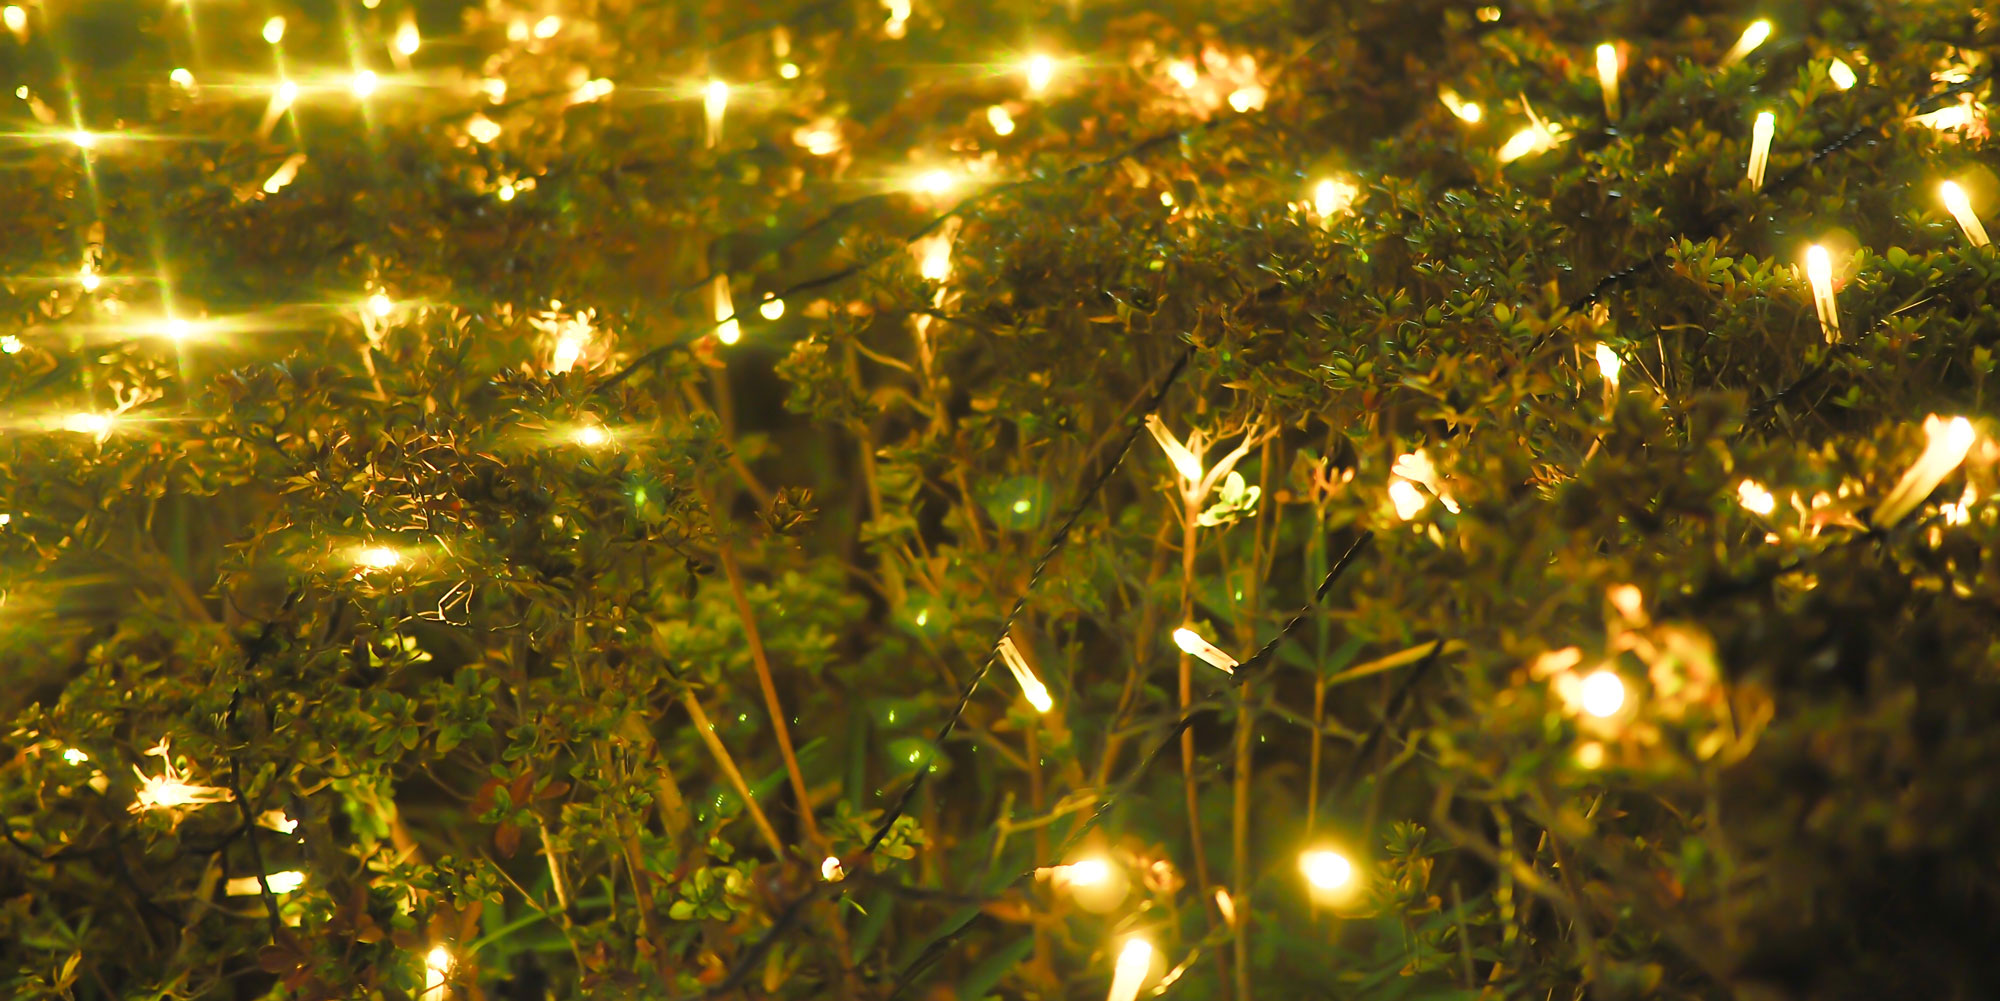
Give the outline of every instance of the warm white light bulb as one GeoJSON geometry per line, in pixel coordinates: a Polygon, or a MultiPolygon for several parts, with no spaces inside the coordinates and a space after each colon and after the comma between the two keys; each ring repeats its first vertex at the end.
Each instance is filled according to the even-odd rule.
{"type": "Polygon", "coordinates": [[[262,36],[266,42],[274,45],[279,43],[285,34],[286,24],[285,18],[281,16],[275,16],[268,19],[262,28],[262,36]]]}
{"type": "Polygon", "coordinates": [[[1164,424],[1156,414],[1149,414],[1144,421],[1146,427],[1166,454],[1182,481],[1183,489],[1191,489],[1201,481],[1203,472],[1201,462],[1164,424]]]}
{"type": "Polygon", "coordinates": [[[413,55],[418,51],[421,45],[421,36],[414,19],[405,19],[396,31],[393,42],[395,51],[406,57],[413,55]]]}
{"type": "Polygon", "coordinates": [[[355,553],[354,560],[357,566],[364,569],[382,570],[394,568],[400,564],[402,558],[395,550],[386,546],[375,545],[362,548],[355,553]]]}
{"type": "Polygon", "coordinates": [[[65,137],[74,145],[81,149],[90,150],[96,146],[97,138],[94,134],[85,130],[73,130],[65,137]]]}
{"type": "Polygon", "coordinates": [[[1808,248],[1806,256],[1806,272],[1813,294],[1817,313],[1828,343],[1838,342],[1840,336],[1836,301],[1832,283],[1832,267],[1829,253],[1823,245],[1815,244],[1808,248]]]}
{"type": "Polygon", "coordinates": [[[1070,885],[1074,887],[1084,887],[1102,885],[1112,877],[1109,863],[1100,858],[1088,858],[1067,865],[1063,871],[1070,885]]]}
{"type": "Polygon", "coordinates": [[[1843,91],[1853,88],[1858,81],[1857,74],[1844,60],[1836,58],[1829,65],[1828,72],[1829,78],[1836,88],[1843,91]]]}
{"type": "Polygon", "coordinates": [[[550,15],[538,20],[533,29],[534,38],[543,39],[553,38],[560,30],[562,25],[561,17],[550,15]]]}
{"type": "Polygon", "coordinates": [[[1734,45],[1724,56],[1723,65],[1731,65],[1743,58],[1766,42],[1771,36],[1774,27],[1768,19],[1759,19],[1747,27],[1734,45]]]}
{"type": "Polygon", "coordinates": [[[1419,514],[1428,503],[1428,497],[1411,481],[1398,477],[1392,477],[1388,486],[1388,493],[1399,519],[1407,522],[1419,514]]]}
{"type": "Polygon", "coordinates": [[[79,283],[84,292],[94,292],[101,286],[101,278],[90,265],[85,264],[79,272],[79,283]]]}
{"type": "Polygon", "coordinates": [[[1226,673],[1234,674],[1235,668],[1241,664],[1233,657],[1211,643],[1191,629],[1183,627],[1175,629],[1172,635],[1176,644],[1183,652],[1195,657],[1226,673]]]}
{"type": "Polygon", "coordinates": [[[821,867],[822,880],[829,882],[838,882],[845,878],[844,868],[839,858],[832,856],[827,856],[823,861],[821,867]]]}
{"type": "Polygon", "coordinates": [[[1948,420],[1934,414],[1926,418],[1923,426],[1927,439],[1925,451],[1903,475],[1891,491],[1877,506],[1871,518],[1877,528],[1887,528],[1914,509],[1947,477],[1963,463],[1977,439],[1977,431],[1965,417],[1955,417],[1948,420]]]}
{"type": "Polygon", "coordinates": [[[1330,849],[1318,849],[1304,852],[1300,858],[1301,870],[1309,884],[1316,890],[1327,891],[1338,889],[1348,884],[1353,875],[1353,865],[1344,855],[1330,849]]]}
{"type": "Polygon", "coordinates": [[[1776,500],[1772,493],[1754,480],[1744,479],[1738,484],[1738,501],[1745,509],[1760,515],[1770,515],[1775,510],[1776,500]]]}
{"type": "Polygon", "coordinates": [[[502,133],[502,126],[481,114],[476,114],[467,122],[467,131],[474,141],[481,144],[489,144],[502,133]]]}
{"type": "Polygon", "coordinates": [[[85,412],[77,412],[65,417],[62,424],[63,429],[68,432],[91,435],[101,440],[110,434],[114,418],[108,414],[85,412]]]}
{"type": "Polygon", "coordinates": [[[307,156],[301,152],[287,158],[262,185],[262,190],[268,194],[275,194],[296,179],[299,170],[307,161],[307,156]]]}
{"type": "Polygon", "coordinates": [[[998,651],[1003,662],[1014,676],[1028,702],[1040,713],[1047,713],[1053,707],[1053,701],[1046,687],[1035,674],[1011,636],[1006,636],[999,642],[998,651]]]}
{"type": "Polygon", "coordinates": [[[1616,48],[1612,43],[1601,43],[1595,50],[1596,70],[1608,118],[1618,118],[1619,60],[1616,48]]]}
{"type": "Polygon", "coordinates": [[[395,307],[393,301],[385,293],[377,292],[369,296],[367,303],[367,308],[376,318],[386,318],[392,313],[395,307]]]}
{"type": "Polygon", "coordinates": [[[718,340],[725,345],[733,345],[739,341],[741,334],[740,325],[736,319],[727,275],[718,274],[712,284],[713,312],[718,325],[716,332],[718,340]]]}
{"type": "Polygon", "coordinates": [[[170,74],[170,82],[183,89],[192,89],[196,83],[191,72],[185,68],[176,67],[170,74]]]}
{"type": "Polygon", "coordinates": [[[1960,226],[1970,244],[1975,247],[1987,246],[1991,242],[1981,221],[1974,212],[1968,196],[1961,186],[1952,181],[1945,181],[1940,186],[1940,198],[1960,226]]]}
{"type": "Polygon", "coordinates": [[[1753,126],[1752,146],[1748,161],[1747,176],[1753,188],[1762,189],[1768,165],[1770,149],[1774,135],[1774,115],[1767,111],[1756,114],[1753,126]]]}
{"type": "Polygon", "coordinates": [[[1056,69],[1054,60],[1046,54],[1034,54],[1025,62],[1024,71],[1028,92],[1037,95],[1045,91],[1052,81],[1056,69]]]}
{"type": "Polygon", "coordinates": [[[1600,669],[1582,679],[1580,690],[1580,703],[1583,711],[1595,717],[1606,718],[1616,715],[1625,703],[1625,687],[1620,677],[1610,669],[1600,669]]]}
{"type": "Polygon", "coordinates": [[[1316,183],[1312,193],[1314,211],[1324,221],[1349,210],[1358,194],[1358,188],[1352,183],[1341,179],[1327,178],[1316,183]]]}
{"type": "Polygon", "coordinates": [[[1182,90],[1192,90],[1199,81],[1198,71],[1194,63],[1190,60],[1178,59],[1167,62],[1166,67],[1169,76],[1182,90]]]}
{"type": "Polygon", "coordinates": [[[935,196],[945,195],[956,185],[956,179],[951,171],[940,168],[927,171],[919,175],[915,180],[913,186],[917,191],[935,196]]]}
{"type": "Polygon", "coordinates": [[[1595,348],[1595,360],[1601,374],[1611,389],[1615,391],[1619,383],[1619,378],[1622,367],[1622,360],[1608,344],[1600,343],[1595,348]]]}
{"type": "Polygon", "coordinates": [[[447,949],[441,944],[434,947],[425,957],[426,975],[426,987],[420,1001],[441,1001],[445,994],[446,978],[452,966],[452,959],[447,949]]]}
{"type": "Polygon", "coordinates": [[[354,73],[350,81],[350,89],[355,98],[364,99],[370,96],[377,90],[379,83],[379,77],[371,70],[363,69],[354,73]]]}
{"type": "Polygon", "coordinates": [[[604,445],[610,439],[607,431],[601,426],[592,424],[578,427],[573,433],[573,438],[578,444],[592,448],[604,445]]]}
{"type": "Polygon", "coordinates": [[[785,304],[783,299],[768,295],[760,304],[759,313],[765,320],[776,320],[781,318],[785,311],[785,304]]]}
{"type": "Polygon", "coordinates": [[[1113,978],[1106,1001],[1134,1001],[1150,970],[1153,952],[1151,944],[1143,938],[1134,937],[1128,941],[1121,951],[1116,962],[1113,978]]]}
{"type": "Polygon", "coordinates": [[[710,79],[703,90],[703,101],[707,127],[707,144],[711,147],[716,146],[720,140],[724,114],[730,98],[731,89],[727,83],[719,79],[710,79]]]}
{"type": "Polygon", "coordinates": [[[72,765],[76,765],[84,763],[88,761],[89,757],[87,753],[75,748],[66,748],[62,753],[63,760],[72,765]]]}
{"type": "Polygon", "coordinates": [[[987,118],[996,135],[1003,136],[1010,135],[1015,129],[1015,124],[1010,114],[1004,106],[996,104],[989,107],[987,113],[987,118]]]}
{"type": "Polygon", "coordinates": [[[9,5],[4,8],[4,13],[0,13],[0,20],[4,20],[5,27],[18,36],[25,33],[27,18],[25,10],[17,5],[9,5]]]}

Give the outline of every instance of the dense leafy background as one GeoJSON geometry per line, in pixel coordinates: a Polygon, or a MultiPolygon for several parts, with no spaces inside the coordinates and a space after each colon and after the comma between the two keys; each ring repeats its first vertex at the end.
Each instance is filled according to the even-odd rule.
{"type": "Polygon", "coordinates": [[[1944,132],[1905,121],[1952,84],[1983,101],[1995,17],[1967,3],[1629,4],[1287,3],[945,3],[917,0],[898,38],[880,4],[230,5],[44,0],[0,51],[10,121],[0,147],[0,513],[0,740],[0,983],[13,998],[414,997],[434,944],[452,952],[451,991],[471,996],[1097,997],[1126,934],[1149,935],[1176,998],[1993,997],[2000,822],[1993,425],[1994,253],[1968,247],[1933,192],[1952,176],[2000,223],[1985,120],[1944,132]],[[1167,460],[1136,427],[1145,395],[1191,349],[1160,415],[1226,449],[1260,431],[1238,468],[1259,502],[1191,529],[1167,460]],[[1012,629],[1057,702],[1038,717],[995,669],[941,749],[931,747],[1064,514],[1082,514],[1012,629]],[[1877,530],[1867,516],[1920,452],[1928,413],[1969,415],[1984,432],[1965,467],[1909,518],[1877,530]],[[1324,601],[1243,687],[1175,651],[1168,632],[1187,622],[1242,658],[1273,637],[1363,531],[1374,533],[1324,601]],[[240,798],[180,813],[127,811],[163,737],[177,767],[240,798]],[[1030,876],[1096,815],[1073,849],[1110,858],[1129,892],[1105,908],[1030,876]],[[1834,247],[1846,341],[1828,349],[1795,264],[1811,240],[1834,247]],[[1423,446],[1453,501],[1400,519],[1386,492],[1395,458],[1423,446]],[[1314,907],[1295,860],[1318,843],[1356,859],[1358,887],[1314,907]],[[1579,717],[1563,686],[1598,665],[1622,674],[1628,709],[1608,722],[1579,717]],[[1495,154],[1532,110],[1561,127],[1562,143],[1504,165],[1495,154]],[[1622,115],[1606,121],[1590,53],[1613,39],[1624,59],[1622,115]],[[1756,111],[1778,122],[1767,190],[1741,180],[1756,111]],[[949,280],[925,281],[907,241],[955,227],[949,280]],[[573,371],[549,372],[559,324],[589,311],[594,333],[573,371]],[[713,74],[736,84],[719,144],[705,143],[700,87],[713,74]],[[718,344],[708,295],[723,273],[742,312],[740,344],[718,344]],[[223,880],[288,869],[307,874],[291,893],[227,897],[223,880]],[[1025,95],[1019,61],[1036,49],[1067,58],[1046,95],[1025,95]],[[1356,184],[1352,209],[1324,219],[1305,206],[1322,176],[1356,184]],[[262,137],[258,121],[280,71],[303,86],[293,112],[262,137]],[[859,850],[919,769],[929,778],[872,857],[859,850]],[[1777,30],[1748,60],[1717,66],[1757,15],[1777,30]],[[65,415],[124,407],[107,436],[62,430],[65,415]],[[947,196],[910,192],[912,177],[948,165],[963,175],[947,196]],[[401,72],[389,43],[409,15],[425,41],[401,72]],[[845,859],[844,896],[812,891],[827,854],[845,859]],[[356,573],[355,553],[393,545],[397,568],[356,573]],[[1622,391],[1607,396],[1596,347],[1622,357],[1622,391]],[[1768,516],[1738,502],[1745,478],[1777,495],[1768,516]],[[1435,98],[1443,87],[1484,108],[1467,124],[1435,98]],[[258,185],[300,151],[297,179],[269,194],[258,185]],[[367,101],[347,91],[358,64],[383,74],[367,101]],[[167,313],[199,323],[184,342],[158,336],[167,313]],[[62,137],[79,126],[105,134],[87,156],[62,137]],[[272,809],[298,821],[289,834],[248,822],[272,809]],[[805,149],[811,128],[837,129],[837,151],[805,149]],[[1265,103],[1241,114],[1225,98],[1257,85],[1265,103]],[[1861,74],[1844,92],[1827,75],[1837,57],[1861,74]]]}

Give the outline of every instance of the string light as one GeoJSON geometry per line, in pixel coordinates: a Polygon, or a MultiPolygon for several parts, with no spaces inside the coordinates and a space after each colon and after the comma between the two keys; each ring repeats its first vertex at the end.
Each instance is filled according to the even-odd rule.
{"type": "Polygon", "coordinates": [[[1828,343],[1838,342],[1840,335],[1836,302],[1832,282],[1832,268],[1829,254],[1823,245],[1813,244],[1808,248],[1806,256],[1806,273],[1813,292],[1816,311],[1828,343]]]}
{"type": "Polygon", "coordinates": [[[1775,510],[1776,500],[1772,493],[1755,481],[1747,478],[1739,483],[1737,493],[1738,500],[1742,507],[1756,514],[1769,516],[1775,510]]]}
{"type": "Polygon", "coordinates": [[[1233,927],[1237,927],[1237,917],[1234,900],[1225,887],[1216,887],[1214,894],[1214,899],[1226,925],[1233,927]]]}
{"type": "Polygon", "coordinates": [[[1304,852],[1300,857],[1300,868],[1310,886],[1317,891],[1330,891],[1337,890],[1347,885],[1353,878],[1353,865],[1345,856],[1331,849],[1315,849],[1304,852]]]}
{"type": "Polygon", "coordinates": [[[1912,117],[1909,122],[1928,127],[1938,131],[1948,131],[1966,128],[1973,125],[1979,118],[1977,109],[1971,101],[1971,97],[1968,93],[1960,103],[1912,117]]]}
{"type": "Polygon", "coordinates": [[[1122,948],[1117,959],[1107,1001],[1135,1001],[1138,994],[1149,972],[1153,954],[1153,946],[1143,938],[1133,937],[1122,948]]]}
{"type": "Polygon", "coordinates": [[[4,12],[0,12],[0,21],[4,21],[5,28],[17,36],[21,42],[26,43],[27,16],[24,9],[17,5],[9,5],[4,8],[4,12]]]}
{"type": "Polygon", "coordinates": [[[996,104],[988,107],[987,118],[996,135],[1003,136],[1010,135],[1015,129],[1015,124],[1010,114],[1004,106],[996,104]]]}
{"type": "Polygon", "coordinates": [[[392,299],[382,292],[378,291],[370,295],[366,302],[367,308],[371,314],[378,318],[386,318],[393,312],[395,305],[392,299]]]}
{"type": "Polygon", "coordinates": [[[93,412],[77,412],[64,417],[61,426],[64,431],[92,436],[101,442],[107,438],[113,429],[115,421],[113,415],[93,412]]]}
{"type": "Polygon", "coordinates": [[[914,241],[910,247],[918,260],[920,276],[927,281],[942,282],[948,279],[952,271],[951,254],[956,228],[947,225],[934,234],[914,241]]]}
{"type": "Polygon", "coordinates": [[[266,42],[275,45],[280,43],[285,33],[286,25],[286,19],[281,16],[273,16],[267,20],[262,29],[262,36],[266,42]]]}
{"type": "Polygon", "coordinates": [[[1178,474],[1184,482],[1184,486],[1198,484],[1202,478],[1201,460],[1167,429],[1157,414],[1149,414],[1144,421],[1146,427],[1165,453],[1178,474]]]}
{"type": "Polygon", "coordinates": [[[89,131],[79,129],[67,133],[66,138],[72,144],[82,150],[93,150],[97,144],[98,137],[89,131]]]}
{"type": "Polygon", "coordinates": [[[1906,471],[1886,497],[1878,504],[1871,520],[1877,528],[1888,528],[1918,506],[1939,484],[1962,464],[1978,436],[1970,422],[1964,416],[1946,419],[1934,414],[1927,417],[1923,426],[1926,436],[1926,448],[1915,463],[1906,471]]]}
{"type": "Polygon", "coordinates": [[[1391,477],[1388,487],[1388,495],[1400,520],[1409,521],[1419,514],[1428,503],[1426,495],[1408,480],[1398,477],[1391,477]]]}
{"type": "Polygon", "coordinates": [[[718,326],[716,332],[718,340],[725,345],[733,345],[739,341],[741,334],[740,325],[736,319],[727,276],[719,273],[712,282],[713,311],[718,326]]]}
{"type": "Polygon", "coordinates": [[[730,98],[731,89],[727,83],[719,79],[710,79],[703,90],[703,100],[707,129],[707,145],[712,148],[718,145],[720,141],[724,115],[730,98]]]}
{"type": "Polygon", "coordinates": [[[394,549],[381,545],[374,545],[361,548],[354,554],[354,562],[357,568],[363,571],[392,569],[400,565],[402,558],[394,549]]]}
{"type": "Polygon", "coordinates": [[[786,62],[779,66],[779,74],[781,78],[789,80],[798,78],[800,74],[800,68],[796,63],[786,62]]]}
{"type": "Polygon", "coordinates": [[[1615,392],[1619,384],[1619,378],[1622,367],[1622,360],[1610,346],[1600,342],[1596,347],[1594,353],[1596,363],[1609,391],[1615,392]]]}
{"type": "Polygon", "coordinates": [[[1359,193],[1358,186],[1344,179],[1327,178],[1317,182],[1313,190],[1313,209],[1322,220],[1329,220],[1336,215],[1348,212],[1359,193]]]}
{"type": "MultiPolygon", "coordinates": [[[[263,880],[273,894],[286,894],[298,889],[305,881],[305,873],[293,870],[268,873],[263,880]]],[[[262,894],[262,886],[257,876],[228,878],[225,883],[225,893],[229,896],[256,896],[262,894]]]]}
{"type": "Polygon", "coordinates": [[[1621,679],[1615,672],[1608,669],[1599,669],[1583,678],[1579,692],[1579,702],[1584,712],[1599,718],[1608,718],[1617,714],[1625,703],[1625,687],[1621,679]]]}
{"type": "Polygon", "coordinates": [[[96,272],[90,263],[86,262],[79,271],[79,283],[83,291],[87,293],[95,292],[101,286],[101,278],[96,272]]]}
{"type": "Polygon", "coordinates": [[[1240,662],[1208,641],[1192,629],[1182,627],[1174,630],[1172,636],[1176,644],[1183,652],[1195,657],[1226,673],[1233,674],[1240,662]]]}
{"type": "Polygon", "coordinates": [[[1842,59],[1836,58],[1829,64],[1828,71],[1829,78],[1836,88],[1843,91],[1849,90],[1855,86],[1858,79],[1854,70],[1842,59]]]}
{"type": "Polygon", "coordinates": [[[191,91],[195,85],[195,80],[191,72],[183,67],[177,67],[170,74],[170,82],[182,89],[191,91]]]}
{"type": "Polygon", "coordinates": [[[1766,42],[1772,34],[1773,26],[1769,20],[1759,19],[1746,28],[1732,48],[1726,53],[1722,61],[1723,66],[1733,65],[1766,42]]]}
{"type": "Polygon", "coordinates": [[[548,15],[536,22],[533,29],[533,36],[538,39],[552,39],[562,28],[562,19],[554,15],[548,15]]]}
{"type": "Polygon", "coordinates": [[[1940,198],[1961,228],[1970,244],[1975,247],[1986,247],[1991,242],[1980,220],[1974,212],[1968,196],[1962,187],[1953,181],[1945,181],[1940,186],[1940,198]]]}
{"type": "Polygon", "coordinates": [[[1770,148],[1774,135],[1774,115],[1767,111],[1756,114],[1753,125],[1752,146],[1748,161],[1747,176],[1753,189],[1761,190],[1768,166],[1770,148]]]}
{"type": "Polygon", "coordinates": [[[846,874],[840,859],[834,856],[829,856],[824,859],[820,868],[822,879],[827,882],[838,882],[844,879],[846,874]]]}
{"type": "Polygon", "coordinates": [[[1539,118],[1523,96],[1521,102],[1530,124],[1510,137],[1498,152],[1497,157],[1501,163],[1508,163],[1533,153],[1544,152],[1565,141],[1561,127],[1539,118]]]}
{"type": "Polygon", "coordinates": [[[1056,68],[1055,62],[1050,56],[1038,53],[1031,56],[1026,60],[1023,68],[1028,94],[1039,95],[1045,91],[1053,80],[1056,68]]]}
{"type": "Polygon", "coordinates": [[[901,39],[906,35],[907,24],[912,12],[911,0],[882,0],[882,6],[888,10],[888,17],[884,27],[885,34],[892,39],[901,39]]]}
{"type": "Polygon", "coordinates": [[[1607,119],[1616,120],[1619,116],[1619,59],[1615,45],[1608,43],[1602,43],[1597,46],[1595,51],[1597,76],[1599,80],[1607,119]]]}
{"type": "Polygon", "coordinates": [[[841,135],[834,120],[830,118],[822,118],[810,124],[795,129],[793,133],[793,141],[814,156],[825,156],[838,151],[842,144],[841,135]]]}
{"type": "Polygon", "coordinates": [[[502,126],[481,114],[476,114],[467,122],[467,130],[472,139],[479,144],[489,144],[501,134],[502,126]]]}
{"type": "Polygon", "coordinates": [[[784,300],[773,295],[767,294],[764,300],[760,303],[759,312],[764,319],[774,321],[781,318],[786,310],[784,300]]]}
{"type": "Polygon", "coordinates": [[[395,52],[406,58],[415,54],[421,46],[421,35],[413,16],[405,15],[394,36],[393,43],[395,52]]]}
{"type": "Polygon", "coordinates": [[[366,99],[375,93],[378,87],[379,80],[377,74],[371,70],[363,69],[354,73],[350,81],[350,92],[358,99],[366,99]]]}
{"type": "Polygon", "coordinates": [[[1465,122],[1475,124],[1482,119],[1483,114],[1480,104],[1462,100],[1455,90],[1444,88],[1439,91],[1440,102],[1456,117],[1465,122]]]}
{"type": "Polygon", "coordinates": [[[921,173],[914,179],[913,188],[918,192],[934,196],[941,196],[950,192],[957,185],[957,178],[951,170],[936,168],[921,173]]]}
{"type": "Polygon", "coordinates": [[[1039,713],[1048,713],[1054,704],[1047,689],[1035,674],[1010,636],[1004,636],[998,646],[999,654],[1021,688],[1026,699],[1039,713]]]}
{"type": "Polygon", "coordinates": [[[426,978],[426,985],[421,1001],[441,1001],[445,996],[446,979],[452,965],[452,958],[444,945],[438,944],[425,956],[426,978]]]}
{"type": "Polygon", "coordinates": [[[600,447],[609,441],[609,434],[602,426],[594,424],[586,424],[578,427],[572,432],[572,437],[575,442],[585,447],[592,448],[600,447]]]}
{"type": "Polygon", "coordinates": [[[263,182],[262,189],[266,194],[275,194],[296,179],[300,168],[307,162],[307,154],[297,153],[289,157],[263,182]]]}
{"type": "Polygon", "coordinates": [[[168,739],[163,738],[160,743],[147,750],[145,755],[163,758],[162,773],[152,777],[135,765],[133,770],[140,783],[135,799],[128,809],[134,814],[157,811],[167,811],[177,818],[182,813],[233,799],[233,794],[228,789],[189,782],[187,774],[176,768],[170,753],[168,739]]]}

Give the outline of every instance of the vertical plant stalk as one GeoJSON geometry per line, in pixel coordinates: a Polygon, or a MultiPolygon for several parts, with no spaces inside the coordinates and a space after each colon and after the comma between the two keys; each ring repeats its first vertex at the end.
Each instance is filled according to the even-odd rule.
{"type": "Polygon", "coordinates": [[[681,701],[694,724],[698,734],[731,784],[745,803],[755,825],[771,849],[775,858],[782,862],[785,856],[783,845],[769,821],[755,800],[748,785],[729,752],[716,735],[712,723],[691,691],[681,693],[681,701]]]}
{"type": "MultiPolygon", "coordinates": [[[[1211,887],[1203,843],[1196,777],[1194,737],[1190,728],[1185,728],[1180,736],[1184,791],[1189,823],[1190,849],[1193,857],[1197,886],[1208,928],[1213,933],[1218,910],[1211,887]]],[[[1193,500],[1183,504],[1181,623],[1185,623],[1192,612],[1193,585],[1199,513],[1193,500]]],[[[1187,718],[1192,701],[1191,656],[1182,651],[1178,658],[1178,696],[1180,717],[1187,718]]],[[[1229,984],[1228,968],[1219,949],[1215,954],[1220,986],[1229,984]]]]}
{"type": "Polygon", "coordinates": [[[745,634],[763,697],[772,721],[778,744],[797,802],[797,811],[806,840],[814,846],[824,846],[814,818],[811,800],[799,766],[789,732],[787,719],[774,685],[766,653],[747,594],[742,574],[732,548],[726,540],[718,539],[717,548],[745,634]]]}

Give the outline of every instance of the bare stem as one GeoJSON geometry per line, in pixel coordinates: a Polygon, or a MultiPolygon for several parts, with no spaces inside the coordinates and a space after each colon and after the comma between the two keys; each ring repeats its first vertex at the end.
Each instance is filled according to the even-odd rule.
{"type": "Polygon", "coordinates": [[[732,595],[742,623],[764,700],[771,717],[778,744],[797,802],[797,811],[806,839],[816,845],[821,845],[821,837],[814,818],[811,800],[799,766],[789,733],[787,720],[774,685],[765,649],[748,598],[742,574],[728,541],[718,539],[718,554],[731,588],[732,595]]]}
{"type": "Polygon", "coordinates": [[[691,691],[682,693],[681,700],[695,726],[698,735],[706,745],[727,778],[743,800],[754,823],[777,859],[784,860],[783,845],[769,821],[755,800],[748,785],[729,752],[716,735],[711,721],[691,691]]]}

